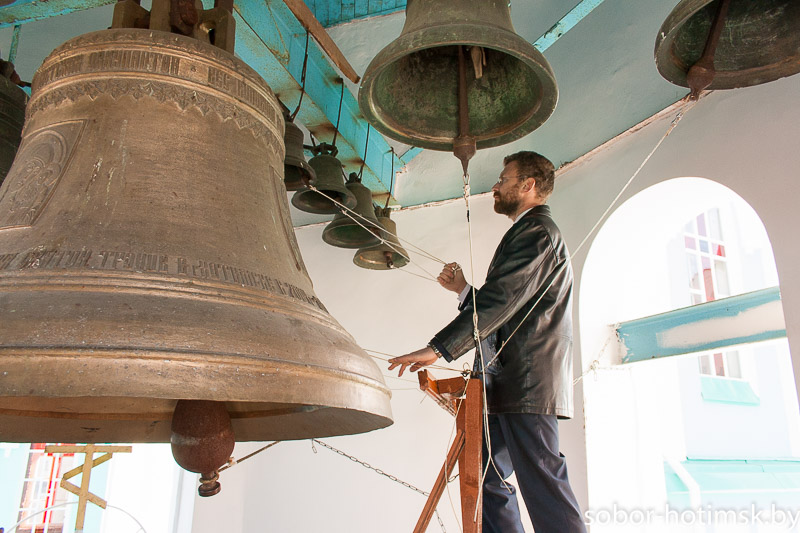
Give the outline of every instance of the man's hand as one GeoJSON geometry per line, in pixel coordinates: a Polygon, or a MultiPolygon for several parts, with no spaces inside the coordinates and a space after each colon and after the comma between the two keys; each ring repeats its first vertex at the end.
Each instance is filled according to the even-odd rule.
{"type": "Polygon", "coordinates": [[[402,376],[406,368],[410,366],[410,371],[415,372],[424,366],[435,363],[438,357],[431,347],[427,347],[405,355],[389,359],[390,364],[389,369],[390,371],[399,366],[400,370],[398,376],[402,376]]]}
{"type": "Polygon", "coordinates": [[[456,263],[447,263],[444,267],[437,279],[440,285],[446,289],[454,292],[460,294],[466,286],[467,284],[460,266],[456,263]]]}

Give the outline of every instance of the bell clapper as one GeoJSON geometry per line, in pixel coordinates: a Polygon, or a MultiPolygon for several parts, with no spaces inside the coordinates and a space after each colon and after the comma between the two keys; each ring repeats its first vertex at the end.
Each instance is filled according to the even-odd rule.
{"type": "Polygon", "coordinates": [[[387,267],[390,269],[394,268],[394,263],[392,257],[392,252],[390,251],[383,251],[386,262],[387,267]]]}
{"type": "Polygon", "coordinates": [[[474,137],[469,134],[469,113],[466,74],[466,60],[464,56],[464,45],[458,45],[459,70],[458,93],[458,100],[459,118],[458,122],[459,134],[453,141],[453,152],[456,157],[461,160],[464,175],[467,175],[469,160],[473,157],[476,152],[476,142],[474,137]]]}
{"type": "Polygon", "coordinates": [[[721,0],[716,13],[701,57],[689,70],[687,74],[687,81],[691,91],[690,98],[696,100],[699,98],[700,92],[710,86],[713,81],[716,74],[714,63],[714,57],[730,4],[730,0],[721,0]]]}
{"type": "Polygon", "coordinates": [[[201,486],[198,489],[198,494],[202,497],[209,497],[218,494],[221,489],[221,485],[218,481],[219,477],[219,471],[217,470],[212,471],[214,472],[201,474],[200,479],[201,486]]]}
{"type": "Polygon", "coordinates": [[[186,470],[201,474],[198,492],[201,497],[210,497],[220,492],[221,486],[219,482],[219,468],[228,463],[235,444],[235,438],[231,425],[231,421],[224,402],[201,400],[178,400],[173,415],[170,441],[174,458],[179,465],[186,470]]]}

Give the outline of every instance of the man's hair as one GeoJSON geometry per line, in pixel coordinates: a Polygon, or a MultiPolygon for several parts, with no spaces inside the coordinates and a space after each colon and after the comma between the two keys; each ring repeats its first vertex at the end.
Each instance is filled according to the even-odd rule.
{"type": "Polygon", "coordinates": [[[533,177],[536,181],[535,189],[542,200],[546,200],[551,194],[553,190],[555,177],[555,171],[553,163],[545,157],[535,152],[529,151],[522,151],[506,156],[503,161],[504,166],[516,161],[520,178],[533,177]]]}

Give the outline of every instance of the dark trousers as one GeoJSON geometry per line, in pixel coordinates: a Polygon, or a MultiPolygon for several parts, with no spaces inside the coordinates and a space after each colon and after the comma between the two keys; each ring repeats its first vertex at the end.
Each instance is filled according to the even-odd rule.
{"type": "MultiPolygon", "coordinates": [[[[524,533],[515,488],[503,481],[515,471],[519,487],[536,533],[585,533],[586,529],[578,503],[569,484],[565,459],[559,451],[558,427],[556,416],[518,413],[488,415],[492,455],[497,470],[490,464],[483,486],[483,533],[524,533]]],[[[488,451],[484,435],[483,453],[484,465],[488,458],[488,451]]]]}

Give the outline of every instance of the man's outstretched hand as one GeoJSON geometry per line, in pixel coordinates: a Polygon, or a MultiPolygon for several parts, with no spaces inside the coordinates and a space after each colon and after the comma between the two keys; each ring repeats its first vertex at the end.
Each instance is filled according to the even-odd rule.
{"type": "Polygon", "coordinates": [[[390,364],[389,369],[390,371],[399,366],[400,368],[398,376],[402,376],[406,368],[410,366],[410,371],[415,372],[423,367],[434,363],[439,358],[436,354],[429,346],[420,350],[401,356],[389,359],[390,364]]]}
{"type": "Polygon", "coordinates": [[[467,285],[463,272],[458,264],[459,263],[451,263],[445,264],[442,271],[437,278],[440,285],[446,289],[454,292],[460,294],[467,285]]]}

